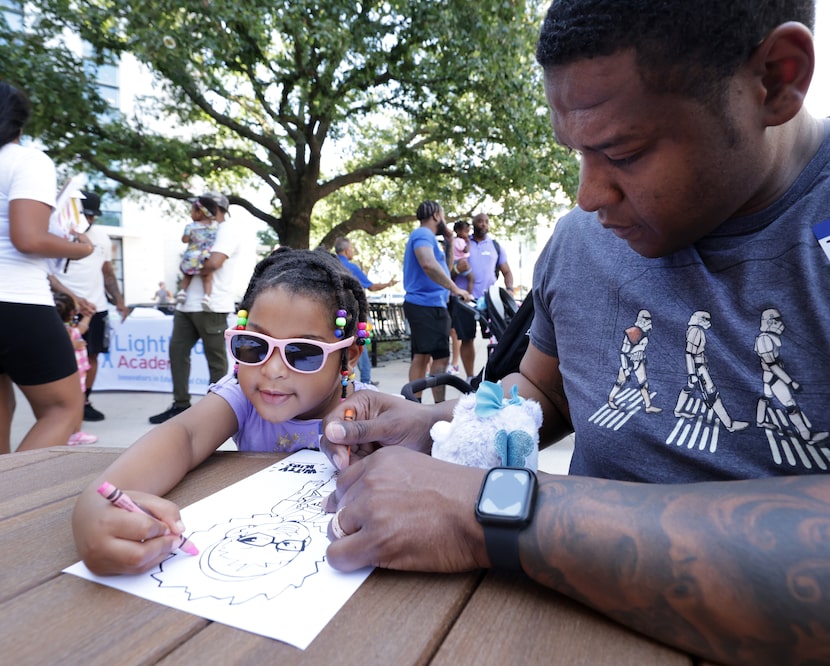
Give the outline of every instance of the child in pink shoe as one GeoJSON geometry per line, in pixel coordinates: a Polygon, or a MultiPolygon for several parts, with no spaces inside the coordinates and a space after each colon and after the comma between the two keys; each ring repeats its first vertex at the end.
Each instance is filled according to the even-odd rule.
{"type": "MultiPolygon", "coordinates": [[[[72,297],[64,293],[56,293],[54,297],[57,309],[73,344],[80,380],[80,388],[83,394],[86,390],[86,376],[90,366],[86,342],[83,338],[83,334],[87,331],[91,317],[87,315],[77,317],[78,311],[72,297]]],[[[82,413],[79,417],[77,428],[69,438],[67,445],[91,444],[97,442],[97,436],[81,431],[82,413]]]]}

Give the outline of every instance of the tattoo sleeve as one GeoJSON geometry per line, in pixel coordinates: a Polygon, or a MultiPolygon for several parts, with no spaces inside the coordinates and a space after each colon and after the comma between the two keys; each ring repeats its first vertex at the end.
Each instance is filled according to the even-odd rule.
{"type": "Polygon", "coordinates": [[[541,583],[594,608],[618,622],[675,647],[722,663],[749,664],[830,663],[830,478],[826,475],[678,485],[636,484],[589,478],[540,475],[540,493],[533,525],[521,535],[522,561],[526,572],[541,583]]]}

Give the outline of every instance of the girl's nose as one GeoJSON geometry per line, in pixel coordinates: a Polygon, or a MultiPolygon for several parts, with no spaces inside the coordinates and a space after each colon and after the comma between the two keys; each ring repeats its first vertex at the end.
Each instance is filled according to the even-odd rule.
{"type": "Polygon", "coordinates": [[[271,378],[278,378],[286,376],[289,371],[289,367],[283,359],[279,349],[274,348],[270,357],[260,366],[260,371],[268,377],[271,378]]]}

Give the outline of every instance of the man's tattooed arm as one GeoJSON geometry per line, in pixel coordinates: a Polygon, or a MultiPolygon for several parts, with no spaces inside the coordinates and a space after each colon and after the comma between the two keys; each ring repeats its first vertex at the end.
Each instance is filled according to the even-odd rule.
{"type": "Polygon", "coordinates": [[[634,484],[579,477],[554,477],[541,474],[536,517],[521,538],[522,568],[535,579],[642,633],[683,650],[726,664],[763,664],[830,663],[830,475],[677,485],[634,484]]]}

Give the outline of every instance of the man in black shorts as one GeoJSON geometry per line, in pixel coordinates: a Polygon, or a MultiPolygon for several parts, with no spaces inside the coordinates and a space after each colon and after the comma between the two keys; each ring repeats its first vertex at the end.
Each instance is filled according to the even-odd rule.
{"type": "MultiPolygon", "coordinates": [[[[464,300],[472,300],[470,293],[456,285],[449,277],[449,269],[441,246],[436,239],[437,234],[447,236],[448,231],[445,222],[443,209],[436,201],[425,201],[418,207],[416,215],[421,225],[411,233],[405,250],[403,271],[405,293],[404,312],[410,326],[412,359],[409,372],[409,381],[425,377],[431,359],[431,373],[436,374],[446,371],[449,355],[450,318],[447,309],[448,295],[452,294],[464,300]]],[[[434,403],[443,402],[445,395],[444,385],[432,388],[434,403]]]]}

